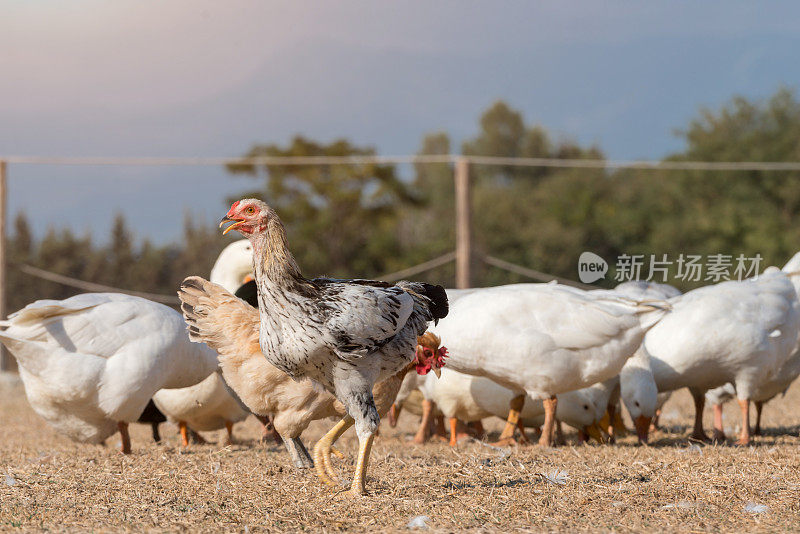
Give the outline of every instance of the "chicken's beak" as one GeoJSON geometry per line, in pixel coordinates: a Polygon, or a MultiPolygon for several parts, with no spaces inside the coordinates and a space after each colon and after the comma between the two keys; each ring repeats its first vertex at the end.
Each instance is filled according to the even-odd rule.
{"type": "Polygon", "coordinates": [[[255,279],[254,278],[252,275],[248,275],[244,278],[243,283],[247,283],[255,279]]]}
{"type": "Polygon", "coordinates": [[[226,216],[222,218],[219,224],[220,229],[226,222],[234,222],[230,225],[223,231],[223,235],[226,235],[230,231],[245,222],[245,220],[236,220],[229,218],[226,214],[226,216]]]}
{"type": "Polygon", "coordinates": [[[637,435],[639,442],[643,444],[647,444],[651,418],[641,415],[635,419],[634,423],[636,430],[637,435]]]}
{"type": "Polygon", "coordinates": [[[441,369],[437,367],[432,367],[432,369],[438,380],[441,376],[441,369]]]}

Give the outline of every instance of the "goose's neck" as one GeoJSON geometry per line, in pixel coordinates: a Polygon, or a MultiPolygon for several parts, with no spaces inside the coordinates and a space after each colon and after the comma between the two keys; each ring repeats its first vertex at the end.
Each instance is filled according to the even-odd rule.
{"type": "Polygon", "coordinates": [[[215,265],[211,271],[209,280],[213,283],[220,285],[229,292],[234,293],[239,287],[242,281],[242,277],[240,277],[235,273],[229,271],[222,265],[215,265]]]}

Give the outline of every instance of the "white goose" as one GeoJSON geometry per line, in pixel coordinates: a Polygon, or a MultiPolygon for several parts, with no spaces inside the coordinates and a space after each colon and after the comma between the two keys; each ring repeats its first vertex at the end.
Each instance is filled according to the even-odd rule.
{"type": "Polygon", "coordinates": [[[511,403],[506,427],[501,435],[501,442],[513,441],[513,435],[526,394],[545,403],[545,421],[540,444],[550,445],[555,421],[556,395],[583,388],[615,376],[641,343],[644,333],[665,314],[668,307],[658,307],[657,301],[647,305],[606,292],[588,292],[556,284],[518,284],[479,290],[462,297],[452,304],[449,315],[431,330],[441,337],[449,352],[448,368],[469,374],[487,377],[513,390],[517,395],[511,403]]]}
{"type": "Polygon", "coordinates": [[[127,425],[137,420],[158,389],[186,387],[202,380],[217,369],[216,352],[205,345],[190,342],[186,333],[186,325],[180,313],[164,305],[134,296],[109,293],[91,293],[78,295],[62,301],[40,300],[11,315],[2,325],[7,327],[0,335],[0,340],[16,358],[29,402],[34,410],[60,432],[77,441],[99,444],[116,431],[120,431],[123,454],[131,451],[127,425]]]}
{"type": "MultiPolygon", "coordinates": [[[[791,354],[772,379],[757,384],[752,393],[752,398],[756,408],[756,421],[753,435],[761,435],[761,420],[763,405],[780,394],[784,394],[788,388],[800,375],[800,339],[791,354]]],[[[706,400],[712,405],[714,413],[714,424],[713,439],[721,441],[725,439],[722,420],[723,410],[722,405],[737,396],[736,387],[732,382],[706,392],[706,400]]],[[[798,251],[781,270],[788,275],[798,295],[800,294],[800,255],[798,251]]],[[[777,271],[776,267],[770,267],[764,273],[777,271]]]]}
{"type": "MultiPolygon", "coordinates": [[[[230,393],[219,373],[213,373],[201,382],[188,388],[159,390],[153,397],[153,401],[169,420],[178,424],[183,446],[189,446],[188,429],[199,431],[211,431],[225,428],[227,432],[226,443],[233,443],[232,427],[234,423],[245,419],[249,414],[230,393]]],[[[210,273],[210,281],[220,285],[233,294],[252,274],[252,246],[248,240],[239,240],[230,244],[221,252],[210,273]]]]}
{"type": "MultiPolygon", "coordinates": [[[[642,443],[647,443],[651,422],[655,421],[662,406],[671,394],[667,392],[659,395],[655,381],[650,369],[649,357],[643,350],[638,352],[626,362],[620,374],[619,384],[620,388],[617,400],[622,399],[634,424],[638,439],[642,443]]],[[[665,300],[680,296],[683,292],[670,285],[656,282],[638,281],[628,281],[615,286],[614,291],[635,299],[660,299],[665,300]]],[[[619,406],[614,406],[614,413],[619,414],[619,406]]]]}
{"type": "Polygon", "coordinates": [[[687,387],[693,395],[696,412],[693,439],[708,440],[703,430],[702,413],[705,402],[705,392],[729,382],[734,383],[742,412],[742,429],[737,443],[746,444],[750,442],[749,419],[749,400],[757,398],[760,388],[779,379],[780,372],[796,345],[800,328],[800,306],[795,289],[789,278],[783,272],[769,272],[755,279],[724,282],[694,290],[671,300],[673,311],[646,335],[642,348],[649,356],[650,367],[659,393],[687,387]]]}

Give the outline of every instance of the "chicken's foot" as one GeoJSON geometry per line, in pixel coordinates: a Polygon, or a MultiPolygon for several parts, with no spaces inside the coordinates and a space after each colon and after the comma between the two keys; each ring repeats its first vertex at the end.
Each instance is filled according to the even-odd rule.
{"type": "Polygon", "coordinates": [[[154,421],[151,425],[152,436],[154,441],[156,444],[160,444],[161,440],[161,438],[159,430],[159,423],[155,422],[154,421]]]}
{"type": "Polygon", "coordinates": [[[227,447],[228,446],[235,444],[232,432],[233,426],[233,422],[225,419],[225,427],[227,435],[224,443],[227,447]]]}
{"type": "Polygon", "coordinates": [[[763,401],[755,401],[756,413],[756,421],[754,430],[752,435],[758,436],[762,436],[761,425],[761,419],[762,411],[764,403],[763,401]]]}
{"type": "Polygon", "coordinates": [[[358,458],[354,476],[350,491],[352,495],[357,496],[365,495],[365,485],[366,473],[369,461],[370,453],[374,438],[374,434],[369,434],[364,440],[360,440],[358,458]]]}
{"type": "Polygon", "coordinates": [[[189,447],[189,433],[188,427],[185,421],[179,421],[178,425],[181,438],[181,443],[183,447],[189,447]]]}
{"type": "Polygon", "coordinates": [[[417,444],[421,444],[428,440],[430,422],[433,411],[433,402],[429,400],[423,400],[422,405],[422,418],[417,432],[415,435],[413,442],[417,444]]]}
{"type": "Polygon", "coordinates": [[[314,463],[302,442],[299,438],[286,438],[282,436],[285,447],[290,456],[295,467],[299,469],[304,469],[314,467],[314,463]]]}
{"type": "Polygon", "coordinates": [[[705,391],[699,390],[690,390],[695,404],[695,420],[693,432],[690,438],[707,443],[710,441],[703,428],[703,412],[705,404],[705,391]]]}
{"type": "Polygon", "coordinates": [[[326,434],[317,442],[314,448],[314,463],[318,477],[324,482],[329,485],[338,485],[338,479],[332,467],[330,459],[330,454],[335,450],[332,446],[339,437],[354,424],[354,419],[348,415],[341,420],[326,434]]]}

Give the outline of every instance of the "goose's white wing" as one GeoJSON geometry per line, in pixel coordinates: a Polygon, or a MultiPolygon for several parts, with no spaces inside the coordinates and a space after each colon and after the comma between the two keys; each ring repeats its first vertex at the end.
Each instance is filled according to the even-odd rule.
{"type": "Polygon", "coordinates": [[[133,343],[144,345],[150,350],[158,350],[161,344],[164,349],[173,344],[175,335],[183,330],[184,325],[180,315],[166,306],[129,295],[102,293],[80,294],[63,301],[42,300],[33,303],[10,316],[10,332],[19,337],[41,342],[73,352],[109,359],[133,343]]]}

